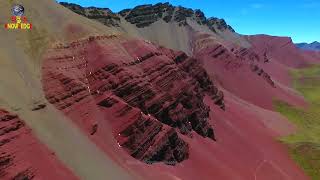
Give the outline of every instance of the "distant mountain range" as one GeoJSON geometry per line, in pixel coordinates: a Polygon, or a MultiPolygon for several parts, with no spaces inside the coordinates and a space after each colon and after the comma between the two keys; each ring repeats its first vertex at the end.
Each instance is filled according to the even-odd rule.
{"type": "Polygon", "coordinates": [[[316,41],[312,43],[297,43],[296,46],[301,49],[309,50],[313,50],[320,51],[320,43],[316,41]]]}

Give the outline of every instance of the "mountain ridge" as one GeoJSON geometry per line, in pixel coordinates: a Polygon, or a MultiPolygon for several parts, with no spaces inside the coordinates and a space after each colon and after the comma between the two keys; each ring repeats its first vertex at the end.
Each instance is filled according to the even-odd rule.
{"type": "MultiPolygon", "coordinates": [[[[198,23],[201,24],[208,25],[211,30],[215,32],[215,27],[221,30],[229,29],[230,31],[235,32],[233,28],[229,25],[228,25],[224,19],[220,19],[216,17],[212,17],[206,18],[203,12],[199,9],[195,9],[187,8],[180,6],[174,6],[168,2],[162,3],[151,4],[139,5],[133,8],[124,9],[116,13],[112,12],[109,8],[102,8],[90,6],[88,7],[83,7],[74,3],[60,2],[60,4],[68,8],[81,15],[93,18],[92,14],[96,15],[95,18],[101,17],[108,18],[113,17],[113,20],[120,21],[120,19],[115,16],[120,16],[124,17],[124,19],[140,28],[147,26],[162,18],[167,23],[171,21],[178,22],[180,26],[182,25],[186,25],[186,17],[191,17],[195,18],[198,23]],[[146,18],[150,18],[149,21],[136,24],[130,17],[134,16],[144,15],[149,16],[146,18]],[[176,15],[172,14],[176,12],[178,13],[176,15]],[[96,11],[90,11],[94,9],[96,11]],[[154,15],[150,17],[150,14],[154,15]]],[[[143,18],[140,17],[139,21],[143,21],[143,18]]],[[[106,26],[111,25],[107,23],[104,23],[106,26]]]]}
{"type": "Polygon", "coordinates": [[[145,39],[157,44],[176,50],[182,50],[190,56],[193,54],[194,48],[190,45],[194,37],[189,35],[199,32],[205,32],[217,41],[223,43],[227,42],[227,41],[238,44],[244,47],[250,46],[248,42],[233,30],[223,19],[215,18],[206,18],[201,10],[195,10],[179,6],[174,6],[169,3],[159,3],[152,5],[143,5],[137,6],[131,9],[126,9],[121,11],[117,14],[109,10],[105,10],[100,8],[84,8],[76,4],[62,3],[62,5],[78,14],[99,22],[109,27],[116,28],[120,31],[130,35],[136,38],[140,38],[145,39]]]}
{"type": "Polygon", "coordinates": [[[301,49],[305,50],[320,51],[320,42],[316,41],[315,41],[311,43],[296,43],[296,46],[301,49]]]}

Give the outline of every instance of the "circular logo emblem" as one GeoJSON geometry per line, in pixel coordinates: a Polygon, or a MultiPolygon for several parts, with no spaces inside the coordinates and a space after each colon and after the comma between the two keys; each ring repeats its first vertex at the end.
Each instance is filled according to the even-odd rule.
{"type": "Polygon", "coordinates": [[[24,7],[21,5],[14,5],[12,9],[12,14],[15,16],[23,16],[24,12],[24,7]]]}

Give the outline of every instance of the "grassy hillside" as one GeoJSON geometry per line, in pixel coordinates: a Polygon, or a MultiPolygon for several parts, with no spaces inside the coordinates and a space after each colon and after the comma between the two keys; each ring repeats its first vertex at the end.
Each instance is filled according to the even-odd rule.
{"type": "Polygon", "coordinates": [[[284,115],[298,127],[297,133],[281,139],[284,143],[288,144],[291,155],[312,179],[320,179],[320,100],[320,65],[312,66],[312,67],[300,70],[296,70],[292,71],[292,76],[294,79],[294,87],[300,92],[301,92],[309,103],[309,107],[305,109],[301,109],[282,102],[276,102],[276,108],[280,113],[284,115]]]}

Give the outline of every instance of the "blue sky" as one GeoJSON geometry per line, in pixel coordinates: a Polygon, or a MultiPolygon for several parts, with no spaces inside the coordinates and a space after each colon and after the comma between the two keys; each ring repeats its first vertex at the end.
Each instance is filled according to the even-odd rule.
{"type": "Polygon", "coordinates": [[[224,18],[238,33],[245,34],[267,34],[281,36],[291,36],[294,42],[307,42],[320,41],[320,0],[240,0],[230,0],[226,1],[220,0],[167,0],[163,1],[159,0],[59,0],[65,2],[71,2],[85,6],[107,7],[116,12],[126,8],[131,8],[137,5],[146,4],[152,4],[160,2],[169,2],[174,5],[180,5],[196,9],[200,9],[209,17],[216,16],[214,17],[224,18]]]}

